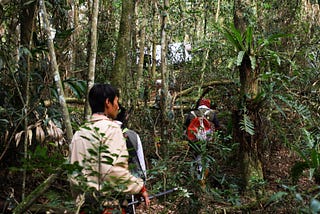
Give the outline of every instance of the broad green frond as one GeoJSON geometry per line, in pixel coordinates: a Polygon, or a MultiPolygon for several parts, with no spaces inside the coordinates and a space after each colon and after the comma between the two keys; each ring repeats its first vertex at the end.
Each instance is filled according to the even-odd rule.
{"type": "Polygon", "coordinates": [[[245,40],[246,44],[246,50],[247,50],[251,52],[253,49],[253,31],[251,26],[249,26],[246,30],[246,36],[245,40]]]}
{"type": "Polygon", "coordinates": [[[244,42],[240,32],[233,26],[231,26],[230,29],[229,29],[225,27],[223,28],[223,32],[222,32],[227,40],[235,47],[237,51],[245,51],[245,46],[244,48],[243,42],[244,42]]]}
{"type": "Polygon", "coordinates": [[[85,96],[86,90],[86,82],[82,80],[78,80],[74,78],[70,78],[63,81],[64,85],[67,85],[71,90],[74,95],[79,99],[83,98],[85,96]]]}
{"type": "Polygon", "coordinates": [[[238,54],[237,60],[236,63],[237,66],[240,66],[243,60],[245,53],[245,51],[240,51],[238,54]]]}
{"type": "Polygon", "coordinates": [[[236,38],[234,38],[234,36],[227,30],[225,30],[224,33],[225,38],[231,43],[233,47],[235,47],[237,51],[240,50],[241,50],[241,46],[238,42],[236,38]]]}
{"type": "Polygon", "coordinates": [[[242,36],[240,31],[232,24],[230,28],[232,33],[236,39],[239,44],[241,45],[242,49],[244,49],[243,44],[244,40],[242,36]]]}

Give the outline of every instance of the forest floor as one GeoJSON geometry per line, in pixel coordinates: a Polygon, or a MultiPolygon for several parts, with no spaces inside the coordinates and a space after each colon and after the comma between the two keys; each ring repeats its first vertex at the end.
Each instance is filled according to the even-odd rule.
{"type": "MultiPolygon", "coordinates": [[[[290,171],[292,166],[299,158],[294,152],[285,147],[278,146],[270,152],[265,162],[265,180],[263,196],[274,193],[284,191],[284,185],[291,186],[290,171]]],[[[195,213],[293,213],[291,212],[295,210],[295,204],[294,199],[286,202],[284,201],[271,206],[266,203],[260,203],[252,205],[251,200],[241,195],[240,194],[241,206],[247,206],[246,212],[243,212],[243,209],[234,209],[234,204],[229,202],[231,201],[215,200],[215,196],[210,195],[210,193],[204,190],[198,192],[198,200],[202,201],[203,207],[195,213]]],[[[181,207],[181,201],[168,201],[155,199],[151,201],[151,205],[147,210],[143,204],[136,208],[136,214],[149,213],[155,214],[166,213],[176,213],[181,214],[194,213],[196,212],[187,212],[188,208],[188,204],[186,204],[183,211],[179,208],[178,203],[181,207]]],[[[303,192],[311,189],[316,184],[308,179],[307,174],[298,181],[296,192],[303,192]]],[[[239,169],[229,165],[221,166],[225,171],[226,176],[235,177],[240,175],[239,169]]],[[[16,177],[12,176],[10,179],[11,189],[19,189],[21,185],[21,177],[16,177]],[[15,187],[15,184],[20,186],[15,187]]],[[[4,196],[8,194],[8,188],[4,189],[5,183],[0,182],[2,199],[6,199],[4,196]]],[[[0,170],[1,179],[11,175],[6,171],[0,170]]],[[[0,213],[6,213],[1,210],[0,213]]],[[[211,188],[214,185],[210,184],[211,188]]]]}
{"type": "MultiPolygon", "coordinates": [[[[279,146],[273,150],[267,158],[265,165],[265,179],[266,183],[264,186],[264,194],[269,194],[269,198],[273,193],[288,191],[284,189],[286,185],[290,186],[292,184],[290,176],[290,171],[292,167],[299,159],[296,153],[287,148],[282,146],[279,146]]],[[[203,204],[207,204],[207,207],[203,207],[196,213],[301,213],[294,207],[296,206],[294,200],[290,201],[282,200],[281,202],[277,201],[271,206],[266,201],[266,199],[261,199],[261,202],[251,204],[250,199],[245,198],[244,195],[240,196],[242,203],[242,207],[246,207],[246,211],[235,209],[233,209],[231,204],[227,202],[225,203],[220,200],[216,201],[212,198],[208,199],[207,195],[204,191],[203,198],[199,197],[199,200],[203,200],[203,204]],[[216,207],[213,210],[212,207],[216,207]]],[[[182,214],[195,213],[191,212],[182,211],[170,203],[159,203],[153,200],[150,207],[147,211],[144,206],[140,205],[136,210],[136,214],[153,213],[173,213],[182,214]],[[171,206],[171,210],[167,208],[171,206]]],[[[307,192],[316,184],[311,180],[309,180],[307,175],[302,176],[296,185],[296,192],[307,192]]],[[[235,176],[239,175],[238,169],[231,169],[230,166],[224,166],[228,175],[231,176],[235,176]]]]}

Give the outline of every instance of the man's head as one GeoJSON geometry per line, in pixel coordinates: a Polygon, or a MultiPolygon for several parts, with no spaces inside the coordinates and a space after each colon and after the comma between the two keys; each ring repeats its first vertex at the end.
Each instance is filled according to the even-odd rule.
{"type": "Polygon", "coordinates": [[[204,105],[208,107],[209,109],[211,107],[211,103],[210,99],[206,99],[202,98],[199,103],[199,106],[204,105]]]}
{"type": "Polygon", "coordinates": [[[89,102],[92,112],[92,114],[97,113],[103,113],[107,115],[109,117],[115,119],[118,113],[119,106],[118,105],[119,91],[114,87],[109,84],[96,84],[90,89],[89,96],[89,102]]]}
{"type": "Polygon", "coordinates": [[[119,103],[119,112],[116,118],[116,120],[120,121],[122,124],[122,128],[126,127],[127,125],[127,113],[126,108],[119,103]]]}

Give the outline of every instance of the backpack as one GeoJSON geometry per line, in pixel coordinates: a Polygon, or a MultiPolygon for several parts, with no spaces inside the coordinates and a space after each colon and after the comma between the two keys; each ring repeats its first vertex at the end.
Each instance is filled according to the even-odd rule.
{"type": "Polygon", "coordinates": [[[186,132],[188,140],[193,141],[191,142],[200,141],[207,141],[211,140],[213,131],[211,122],[206,118],[207,114],[208,111],[204,113],[205,114],[201,116],[197,116],[194,111],[191,111],[191,113],[194,117],[191,121],[187,128],[187,130],[186,132]]]}
{"type": "Polygon", "coordinates": [[[146,168],[144,158],[143,149],[142,147],[140,138],[138,134],[134,131],[129,129],[124,129],[126,130],[123,130],[125,135],[126,143],[129,154],[128,162],[131,173],[138,177],[142,178],[145,182],[146,180],[146,168]]]}

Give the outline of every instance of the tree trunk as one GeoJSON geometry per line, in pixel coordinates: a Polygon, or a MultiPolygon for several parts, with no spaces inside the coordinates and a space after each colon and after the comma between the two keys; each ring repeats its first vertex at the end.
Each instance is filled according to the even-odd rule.
{"type": "Polygon", "coordinates": [[[168,17],[169,15],[167,10],[169,7],[169,0],[164,0],[161,21],[161,73],[162,81],[160,106],[161,112],[161,137],[162,141],[161,150],[162,155],[167,156],[168,134],[168,120],[167,116],[170,109],[169,108],[170,100],[168,87],[169,79],[169,73],[167,67],[167,56],[166,58],[167,52],[167,27],[168,17]]]}
{"type": "Polygon", "coordinates": [[[137,74],[137,82],[136,89],[137,93],[141,92],[141,87],[143,79],[144,60],[145,39],[146,26],[147,18],[145,17],[147,13],[146,12],[146,6],[147,8],[146,1],[144,0],[140,2],[142,3],[141,7],[141,12],[143,17],[142,18],[140,32],[139,39],[140,37],[139,46],[139,58],[137,74]]]}
{"type": "Polygon", "coordinates": [[[155,81],[156,75],[156,54],[157,36],[158,32],[157,29],[158,25],[158,21],[157,16],[158,6],[156,1],[152,1],[152,8],[153,12],[152,16],[153,16],[152,24],[151,29],[152,27],[152,50],[151,57],[152,59],[151,75],[153,81],[155,81]]]}
{"type": "Polygon", "coordinates": [[[50,27],[49,21],[48,21],[46,9],[45,4],[42,0],[40,0],[40,5],[42,12],[42,13],[45,29],[44,29],[48,38],[47,43],[48,41],[48,45],[51,62],[52,70],[52,75],[56,85],[59,98],[59,102],[62,109],[63,119],[66,131],[67,141],[71,143],[71,141],[73,134],[70,117],[67,105],[65,99],[64,91],[63,88],[60,76],[54,48],[53,39],[51,36],[50,27]]]}
{"type": "MultiPolygon", "coordinates": [[[[27,159],[28,149],[28,145],[29,133],[28,126],[29,120],[28,120],[30,97],[30,72],[31,67],[30,62],[30,56],[27,54],[22,54],[19,60],[20,70],[25,71],[26,77],[25,93],[21,101],[24,105],[23,109],[24,119],[24,131],[25,135],[24,142],[24,158],[27,159]]],[[[34,19],[36,11],[36,5],[34,1],[26,6],[21,10],[20,23],[21,28],[20,30],[21,46],[27,48],[30,52],[32,45],[32,37],[34,30],[34,19]]],[[[26,170],[23,170],[22,194],[22,200],[25,196],[26,180],[26,170]]],[[[24,4],[24,1],[21,3],[24,4]]]]}
{"type": "MultiPolygon", "coordinates": [[[[249,59],[250,50],[245,50],[247,51],[239,68],[241,89],[240,87],[239,108],[236,112],[235,110],[233,117],[234,121],[234,140],[240,143],[240,149],[242,161],[242,167],[244,187],[247,190],[258,181],[263,180],[263,168],[259,151],[262,142],[261,135],[261,124],[259,112],[260,106],[251,101],[256,98],[259,90],[258,79],[258,72],[259,70],[256,66],[255,70],[252,70],[250,58],[249,59]],[[242,131],[240,123],[244,116],[248,117],[253,122],[255,134],[251,135],[243,130],[242,131]]],[[[247,21],[244,16],[244,10],[254,3],[248,0],[235,0],[234,22],[236,28],[240,30],[243,34],[247,27],[247,21]]],[[[257,14],[252,14],[253,18],[257,14]]]]}
{"type": "Polygon", "coordinates": [[[118,37],[117,50],[115,62],[114,71],[111,77],[111,83],[115,86],[119,88],[120,90],[126,86],[126,82],[125,77],[126,77],[126,73],[130,67],[129,65],[128,67],[128,59],[130,47],[131,31],[131,22],[133,14],[134,1],[129,1],[123,0],[122,3],[122,12],[121,16],[120,27],[118,37]]]}
{"type": "MultiPolygon", "coordinates": [[[[77,66],[79,62],[79,53],[81,52],[80,48],[78,44],[80,28],[79,23],[79,2],[78,0],[74,0],[73,2],[72,25],[73,29],[74,27],[74,31],[71,38],[72,44],[71,66],[71,70],[74,71],[77,69],[77,66]]],[[[81,79],[82,79],[82,76],[80,74],[79,77],[76,73],[76,78],[81,79]]]]}
{"type": "Polygon", "coordinates": [[[85,112],[85,116],[88,120],[91,114],[88,97],[89,96],[89,92],[93,85],[94,84],[95,74],[96,57],[97,51],[97,26],[98,20],[99,4],[99,0],[93,0],[92,14],[91,19],[91,26],[90,33],[91,31],[90,43],[90,47],[89,54],[90,52],[89,59],[89,66],[87,84],[87,91],[86,95],[87,99],[86,98],[85,112]]]}

